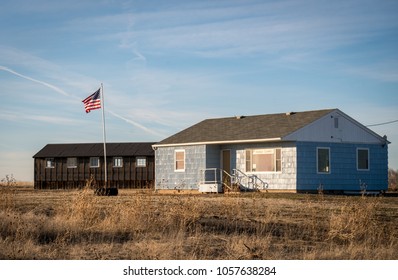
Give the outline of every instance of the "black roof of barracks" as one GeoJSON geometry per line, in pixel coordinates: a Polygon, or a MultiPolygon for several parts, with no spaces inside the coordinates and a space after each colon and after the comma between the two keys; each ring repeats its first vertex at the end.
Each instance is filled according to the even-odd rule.
{"type": "MultiPolygon", "coordinates": [[[[86,157],[103,156],[103,143],[78,143],[74,144],[48,144],[43,148],[39,152],[33,156],[33,158],[58,157],[86,157]]],[[[153,142],[142,142],[138,143],[106,143],[107,156],[154,156],[154,152],[152,148],[153,142]]]]}

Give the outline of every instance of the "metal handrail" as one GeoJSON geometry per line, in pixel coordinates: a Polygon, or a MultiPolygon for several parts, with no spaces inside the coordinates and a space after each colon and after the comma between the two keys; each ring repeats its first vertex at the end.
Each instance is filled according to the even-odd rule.
{"type": "Polygon", "coordinates": [[[268,188],[268,183],[264,181],[256,175],[251,175],[250,177],[254,179],[254,183],[257,189],[262,188],[260,189],[264,189],[263,190],[268,188]]]}
{"type": "Polygon", "coordinates": [[[213,184],[221,184],[230,190],[233,190],[233,185],[238,185],[240,189],[249,190],[264,190],[268,188],[268,184],[256,175],[249,175],[245,173],[238,169],[232,169],[233,173],[231,174],[224,170],[219,168],[206,168],[201,170],[201,175],[202,181],[199,182],[202,184],[208,183],[213,184]],[[224,180],[225,176],[230,179],[230,185],[224,180]],[[212,174],[207,174],[207,172],[214,172],[214,181],[212,174]]]}
{"type": "Polygon", "coordinates": [[[260,178],[256,175],[249,175],[238,169],[233,169],[233,173],[237,180],[240,185],[249,189],[253,189],[258,190],[262,189],[263,190],[268,188],[268,183],[265,182],[260,178]],[[247,185],[242,182],[242,178],[247,181],[247,185]]]}
{"type": "Polygon", "coordinates": [[[201,175],[202,181],[200,181],[200,184],[221,184],[230,190],[232,190],[232,185],[228,185],[223,179],[224,175],[230,178],[231,183],[235,182],[234,181],[234,177],[230,174],[224,170],[219,168],[208,168],[204,169],[200,169],[202,176],[201,175]],[[212,180],[213,178],[212,174],[207,174],[207,172],[214,172],[214,180],[212,180]]]}
{"type": "MultiPolygon", "coordinates": [[[[222,184],[227,188],[232,191],[233,189],[233,184],[235,183],[235,179],[233,175],[230,174],[226,171],[222,169],[220,170],[222,170],[222,174],[226,175],[230,180],[230,185],[226,184],[228,183],[224,181],[226,180],[222,180],[222,184]]],[[[223,176],[220,177],[223,178],[223,176]]]]}

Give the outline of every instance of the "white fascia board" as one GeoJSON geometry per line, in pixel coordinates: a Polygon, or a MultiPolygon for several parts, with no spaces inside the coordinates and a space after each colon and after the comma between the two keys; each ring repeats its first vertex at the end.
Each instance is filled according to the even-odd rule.
{"type": "Polygon", "coordinates": [[[215,141],[197,142],[185,143],[165,144],[155,144],[151,146],[155,149],[161,147],[165,147],[186,146],[202,145],[223,144],[232,144],[249,143],[270,142],[277,142],[283,140],[279,137],[277,138],[256,139],[237,140],[215,141]]]}

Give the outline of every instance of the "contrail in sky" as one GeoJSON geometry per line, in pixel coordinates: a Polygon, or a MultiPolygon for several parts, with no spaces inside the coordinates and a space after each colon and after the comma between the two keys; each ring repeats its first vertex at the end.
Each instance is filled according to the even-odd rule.
{"type": "MultiPolygon", "coordinates": [[[[10,73],[17,76],[25,79],[45,86],[65,96],[67,96],[75,99],[79,99],[78,97],[70,95],[61,89],[55,86],[43,81],[38,80],[33,78],[19,73],[9,68],[0,65],[0,70],[2,70],[10,73]]],[[[128,119],[120,115],[115,113],[112,111],[106,109],[107,112],[120,119],[126,121],[126,122],[135,126],[153,135],[164,137],[164,135],[160,134],[159,133],[144,126],[134,121],[128,119]]]]}
{"type": "Polygon", "coordinates": [[[136,122],[119,115],[118,114],[113,112],[114,111],[106,110],[108,112],[112,115],[129,123],[151,134],[158,136],[164,137],[165,136],[161,134],[142,125],[136,122]]]}
{"type": "Polygon", "coordinates": [[[0,70],[2,70],[10,73],[25,79],[31,81],[45,86],[56,91],[57,92],[65,96],[72,96],[61,89],[55,86],[45,82],[29,77],[19,73],[13,70],[6,67],[0,65],[0,70]]]}

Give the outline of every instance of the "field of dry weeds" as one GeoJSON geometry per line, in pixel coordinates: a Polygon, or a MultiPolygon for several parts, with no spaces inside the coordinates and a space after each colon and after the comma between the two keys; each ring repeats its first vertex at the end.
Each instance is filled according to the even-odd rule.
{"type": "Polygon", "coordinates": [[[100,197],[93,195],[93,190],[57,191],[38,190],[18,187],[4,188],[0,188],[0,259],[144,259],[283,259],[398,259],[398,197],[357,197],[287,194],[193,195],[161,195],[143,191],[121,190],[118,197],[100,197]]]}

